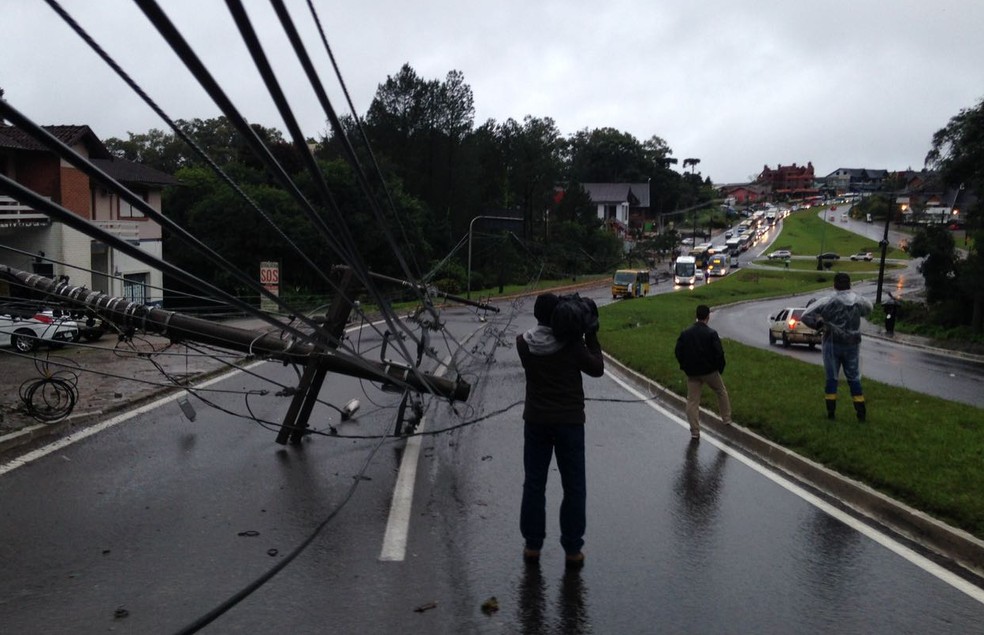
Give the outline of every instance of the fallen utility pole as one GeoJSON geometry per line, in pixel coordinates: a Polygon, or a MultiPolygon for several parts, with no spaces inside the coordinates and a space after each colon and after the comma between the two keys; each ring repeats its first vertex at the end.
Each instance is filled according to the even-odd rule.
{"type": "Polygon", "coordinates": [[[239,328],[138,303],[54,280],[5,265],[0,265],[0,275],[6,275],[26,287],[84,308],[93,314],[115,325],[123,331],[136,330],[163,335],[174,341],[190,341],[286,362],[306,365],[315,362],[322,364],[325,370],[382,383],[387,386],[429,393],[456,401],[466,401],[470,393],[470,385],[462,379],[449,380],[393,362],[375,362],[334,350],[327,346],[317,336],[305,342],[293,336],[285,338],[281,332],[274,330],[252,330],[239,328]]]}

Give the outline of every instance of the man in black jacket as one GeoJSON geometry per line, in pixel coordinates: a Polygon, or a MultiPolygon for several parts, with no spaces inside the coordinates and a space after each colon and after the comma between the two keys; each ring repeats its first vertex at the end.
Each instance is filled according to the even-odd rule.
{"type": "Polygon", "coordinates": [[[551,326],[554,313],[560,299],[548,292],[537,297],[534,308],[537,326],[516,337],[517,348],[526,376],[526,396],[524,408],[524,466],[525,474],[520,519],[520,529],[525,541],[524,560],[537,562],[545,538],[546,512],[545,490],[552,454],[556,456],[564,493],[560,511],[561,544],[565,551],[567,567],[583,566],[583,536],[586,525],[586,489],[584,443],[584,399],[582,372],[596,378],[604,375],[604,361],[597,337],[597,308],[590,302],[591,314],[583,330],[559,340],[551,326]]]}
{"type": "Polygon", "coordinates": [[[731,425],[731,407],[729,397],[721,376],[725,367],[725,356],[720,339],[716,331],[708,326],[710,311],[707,305],[698,305],[696,309],[696,322],[679,335],[675,349],[675,354],[681,368],[687,376],[687,400],[686,413],[690,428],[692,439],[698,440],[700,436],[699,414],[701,391],[704,384],[708,385],[717,395],[720,415],[725,425],[731,425]]]}

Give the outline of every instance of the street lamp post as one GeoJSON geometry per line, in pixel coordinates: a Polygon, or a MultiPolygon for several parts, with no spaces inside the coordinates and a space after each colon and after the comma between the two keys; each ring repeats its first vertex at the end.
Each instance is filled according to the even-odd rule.
{"type": "Polygon", "coordinates": [[[880,258],[879,271],[876,290],[876,296],[875,303],[881,305],[885,265],[887,253],[889,228],[894,209],[894,201],[898,193],[892,191],[888,196],[885,225],[882,239],[879,243],[880,249],[880,258]]]}
{"type": "Polygon", "coordinates": [[[470,300],[470,291],[472,264],[472,235],[474,223],[480,219],[521,221],[521,219],[512,217],[492,216],[476,216],[469,222],[468,243],[468,262],[466,286],[466,298],[470,300]]]}
{"type": "Polygon", "coordinates": [[[817,257],[817,271],[823,271],[823,261],[822,254],[824,253],[825,233],[828,222],[828,214],[830,210],[829,208],[825,207],[822,213],[823,227],[821,237],[820,251],[817,257]]]}

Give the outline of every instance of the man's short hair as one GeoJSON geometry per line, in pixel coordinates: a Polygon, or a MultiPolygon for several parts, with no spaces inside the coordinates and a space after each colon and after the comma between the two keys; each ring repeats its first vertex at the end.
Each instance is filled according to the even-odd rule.
{"type": "Polygon", "coordinates": [[[696,311],[696,319],[702,321],[707,320],[710,314],[710,310],[709,306],[701,304],[697,306],[696,311]]]}
{"type": "Polygon", "coordinates": [[[559,301],[559,297],[552,293],[545,293],[538,296],[535,301],[533,312],[536,319],[539,325],[544,325],[549,326],[551,323],[551,317],[559,301]]]}
{"type": "Polygon", "coordinates": [[[834,275],[834,290],[849,290],[851,287],[851,283],[850,276],[846,273],[840,272],[834,275]]]}

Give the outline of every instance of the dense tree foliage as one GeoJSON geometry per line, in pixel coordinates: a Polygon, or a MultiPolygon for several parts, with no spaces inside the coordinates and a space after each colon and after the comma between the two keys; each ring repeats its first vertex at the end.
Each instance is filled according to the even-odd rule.
{"type": "MultiPolygon", "coordinates": [[[[711,199],[709,183],[688,163],[691,172],[681,175],[668,168],[675,162],[668,144],[655,134],[643,142],[615,128],[585,129],[565,138],[551,117],[528,117],[475,124],[474,96],[461,71],[450,71],[443,80],[425,79],[407,64],[380,84],[364,118],[342,117],[341,130],[331,130],[314,149],[334,200],[318,202],[327,216],[337,211],[357,243],[360,254],[374,270],[402,275],[384,225],[410,263],[411,273],[461,287],[463,257],[444,258],[456,250],[477,216],[509,216],[519,220],[473,236],[477,254],[473,281],[521,282],[533,275],[565,276],[612,269],[622,257],[621,241],[602,228],[595,207],[580,184],[592,182],[649,182],[653,212],[664,213],[711,199]],[[351,151],[370,180],[368,199],[350,161],[351,151]]],[[[282,191],[226,118],[179,121],[177,125],[223,169],[262,211],[235,193],[178,135],[156,129],[105,142],[113,154],[177,175],[183,184],[167,191],[164,211],[245,271],[255,270],[262,259],[281,260],[285,285],[317,291],[324,286],[318,273],[345,259],[325,250],[319,234],[293,198],[282,191]]],[[[256,125],[252,128],[312,201],[320,199],[302,168],[302,152],[275,130],[256,125]]],[[[166,237],[167,257],[216,283],[232,282],[166,237]]]]}
{"type": "Polygon", "coordinates": [[[953,238],[950,232],[946,227],[938,225],[929,225],[918,232],[909,244],[909,254],[916,258],[925,258],[918,268],[925,280],[927,292],[927,302],[937,303],[952,295],[954,288],[954,277],[956,269],[957,255],[953,238]]]}
{"type": "MultiPolygon", "coordinates": [[[[932,147],[926,158],[926,164],[939,170],[945,182],[951,186],[969,188],[979,193],[984,193],[984,98],[972,108],[964,109],[933,135],[932,147]]],[[[965,215],[967,231],[974,235],[966,257],[953,263],[953,284],[942,292],[953,292],[953,296],[941,295],[940,300],[956,301],[955,306],[972,306],[972,311],[957,311],[977,334],[984,332],[984,255],[981,250],[984,239],[984,203],[979,197],[975,205],[960,211],[965,215]]],[[[931,285],[927,276],[927,288],[931,285]]]]}

